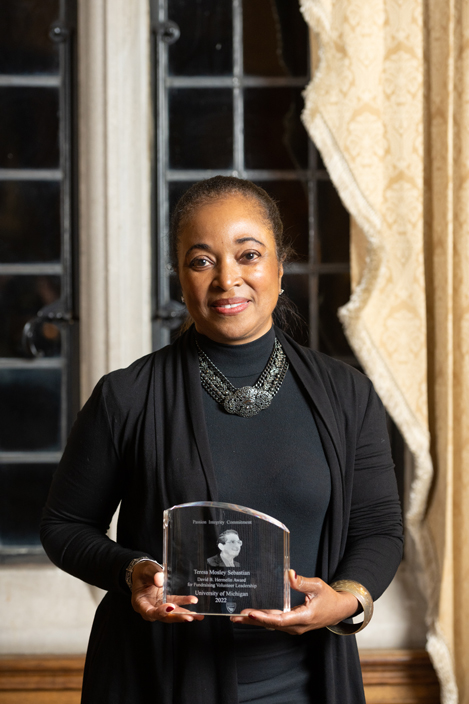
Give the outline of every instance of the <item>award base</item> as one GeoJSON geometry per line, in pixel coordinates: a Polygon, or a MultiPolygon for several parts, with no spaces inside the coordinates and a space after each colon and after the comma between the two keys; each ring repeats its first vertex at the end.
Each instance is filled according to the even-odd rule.
{"type": "Polygon", "coordinates": [[[254,510],[234,504],[215,502],[196,502],[176,506],[164,512],[164,602],[171,601],[171,596],[192,595],[198,597],[198,603],[190,606],[190,610],[205,615],[221,615],[230,616],[248,608],[290,611],[289,556],[289,531],[282,523],[267,515],[254,510]]]}

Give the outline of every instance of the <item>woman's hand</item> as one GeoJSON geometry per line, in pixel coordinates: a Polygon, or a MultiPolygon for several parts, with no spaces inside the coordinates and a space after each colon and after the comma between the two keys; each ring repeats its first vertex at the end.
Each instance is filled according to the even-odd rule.
{"type": "Polygon", "coordinates": [[[297,575],[292,569],[289,573],[291,587],[305,594],[305,601],[302,605],[295,607],[289,612],[283,612],[275,610],[262,610],[244,609],[240,615],[230,617],[233,622],[246,623],[262,626],[268,629],[283,631],[295,635],[299,635],[308,631],[334,625],[351,616],[357,611],[359,604],[357,598],[347,592],[336,592],[320,578],[308,578],[297,575]]]}
{"type": "Polygon", "coordinates": [[[164,578],[162,569],[152,561],[143,561],[136,564],[132,572],[132,595],[131,602],[135,611],[148,621],[162,621],[167,623],[188,622],[196,620],[203,620],[204,616],[190,611],[181,606],[197,603],[198,599],[194,596],[176,596],[167,603],[163,603],[163,586],[164,578]]]}

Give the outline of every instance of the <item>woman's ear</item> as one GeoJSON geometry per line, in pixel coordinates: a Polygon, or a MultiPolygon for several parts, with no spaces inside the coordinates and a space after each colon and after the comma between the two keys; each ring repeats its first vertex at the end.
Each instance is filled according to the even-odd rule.
{"type": "Polygon", "coordinates": [[[279,264],[279,289],[281,289],[282,278],[284,274],[283,262],[281,261],[279,264]]]}
{"type": "Polygon", "coordinates": [[[279,268],[278,266],[279,272],[279,279],[281,279],[284,273],[284,266],[283,266],[285,258],[285,255],[284,255],[280,258],[279,263],[279,268]]]}

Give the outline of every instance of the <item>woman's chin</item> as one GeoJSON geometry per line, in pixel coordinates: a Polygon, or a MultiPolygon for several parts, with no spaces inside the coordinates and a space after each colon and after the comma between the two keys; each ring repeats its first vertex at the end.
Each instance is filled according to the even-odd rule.
{"type": "Polygon", "coordinates": [[[245,319],[243,321],[241,313],[239,316],[229,316],[218,319],[212,323],[205,321],[201,324],[196,324],[197,331],[214,341],[225,344],[245,344],[257,339],[270,330],[272,323],[271,319],[261,324],[252,323],[245,319]]]}

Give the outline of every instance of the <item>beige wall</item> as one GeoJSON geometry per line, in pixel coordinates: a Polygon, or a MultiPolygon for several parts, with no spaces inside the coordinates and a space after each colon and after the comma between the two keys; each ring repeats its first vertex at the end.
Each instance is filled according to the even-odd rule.
{"type": "Polygon", "coordinates": [[[149,48],[149,0],[79,0],[79,82],[80,198],[80,299],[81,379],[82,399],[86,400],[98,379],[111,370],[126,366],[139,357],[151,351],[150,264],[150,160],[151,134],[149,48]]]}
{"type": "Polygon", "coordinates": [[[78,580],[50,565],[30,567],[30,566],[2,568],[0,572],[0,654],[42,654],[47,653],[72,654],[85,652],[95,609],[100,597],[99,590],[90,588],[78,580]]]}

